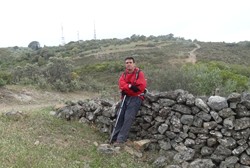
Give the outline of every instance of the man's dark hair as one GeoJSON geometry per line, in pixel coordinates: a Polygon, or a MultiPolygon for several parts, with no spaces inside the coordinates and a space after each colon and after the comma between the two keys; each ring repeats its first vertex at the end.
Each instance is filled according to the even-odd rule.
{"type": "Polygon", "coordinates": [[[128,60],[133,60],[133,63],[135,63],[135,59],[132,57],[127,57],[126,56],[125,61],[128,60]]]}

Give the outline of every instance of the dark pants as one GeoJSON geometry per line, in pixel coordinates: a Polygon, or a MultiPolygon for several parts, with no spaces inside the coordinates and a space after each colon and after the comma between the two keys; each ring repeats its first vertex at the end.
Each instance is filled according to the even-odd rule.
{"type": "Polygon", "coordinates": [[[136,96],[131,97],[127,96],[124,102],[123,107],[120,114],[116,127],[113,129],[115,129],[114,134],[112,140],[113,143],[115,141],[120,142],[126,142],[132,124],[141,106],[142,100],[140,97],[136,96]]]}

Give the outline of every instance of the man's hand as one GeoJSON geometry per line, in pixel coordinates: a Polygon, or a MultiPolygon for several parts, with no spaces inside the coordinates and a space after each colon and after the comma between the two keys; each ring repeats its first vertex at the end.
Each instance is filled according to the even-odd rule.
{"type": "Polygon", "coordinates": [[[134,85],[131,85],[130,88],[132,90],[135,92],[136,92],[140,91],[138,87],[134,85]]]}
{"type": "Polygon", "coordinates": [[[124,92],[123,90],[121,93],[122,96],[125,96],[126,94],[125,90],[124,92]]]}

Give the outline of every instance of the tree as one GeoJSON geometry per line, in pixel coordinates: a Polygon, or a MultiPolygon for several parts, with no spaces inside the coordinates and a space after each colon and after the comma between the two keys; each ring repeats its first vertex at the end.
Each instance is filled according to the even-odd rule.
{"type": "Polygon", "coordinates": [[[38,41],[33,41],[29,43],[28,47],[32,49],[33,50],[38,50],[40,47],[41,49],[40,44],[38,41]]]}

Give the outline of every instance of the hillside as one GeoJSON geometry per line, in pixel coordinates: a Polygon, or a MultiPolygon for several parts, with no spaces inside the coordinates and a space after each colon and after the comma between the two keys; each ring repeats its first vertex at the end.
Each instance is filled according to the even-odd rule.
{"type": "Polygon", "coordinates": [[[250,42],[229,43],[220,42],[222,43],[214,42],[199,42],[200,46],[201,44],[201,50],[200,48],[197,52],[197,56],[199,61],[220,61],[231,64],[236,64],[240,65],[249,66],[250,64],[250,42]]]}
{"type": "Polygon", "coordinates": [[[119,97],[119,92],[117,86],[117,79],[124,69],[123,61],[126,56],[133,56],[136,60],[137,66],[144,70],[148,83],[148,88],[153,91],[163,91],[181,88],[188,90],[194,94],[199,95],[204,94],[209,95],[217,88],[221,88],[222,93],[226,94],[235,90],[240,91],[249,89],[248,78],[250,74],[249,64],[250,64],[250,42],[231,43],[205,42],[186,40],[170,34],[156,37],[152,36],[147,37],[134,35],[129,38],[121,39],[109,39],[71,42],[63,46],[53,47],[49,47],[45,46],[34,50],[30,48],[21,48],[17,47],[0,49],[0,67],[2,71],[0,74],[0,85],[11,84],[33,85],[45,89],[49,89],[67,92],[82,90],[100,93],[102,95],[111,97],[115,99],[119,97]],[[215,78],[209,82],[205,82],[212,77],[215,78]],[[208,85],[204,87],[204,83],[208,85]]]}

